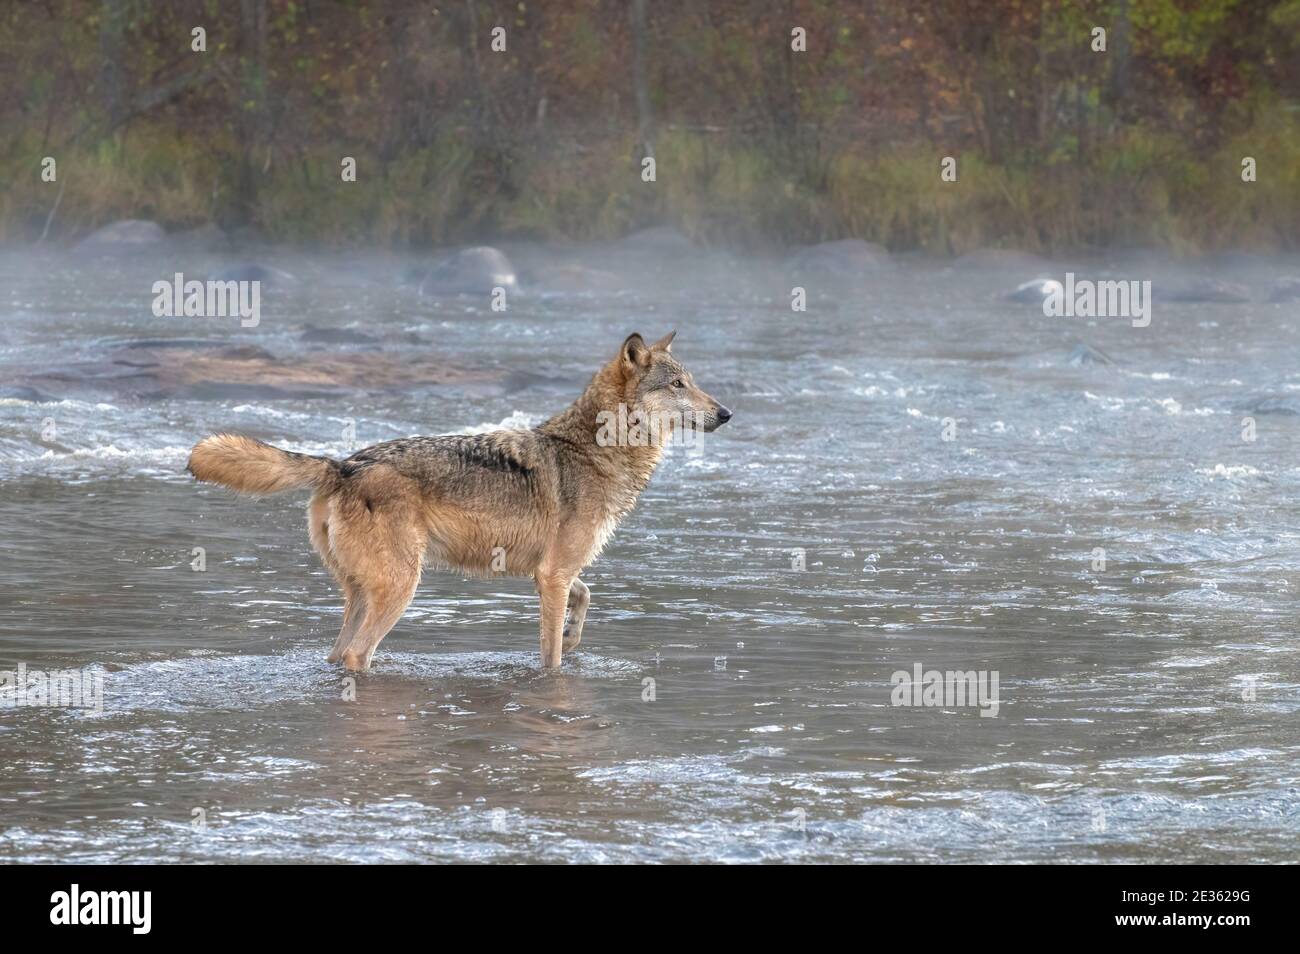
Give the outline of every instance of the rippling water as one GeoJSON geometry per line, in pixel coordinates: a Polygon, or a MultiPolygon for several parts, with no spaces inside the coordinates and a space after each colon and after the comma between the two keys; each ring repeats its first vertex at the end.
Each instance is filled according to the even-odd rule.
{"type": "MultiPolygon", "coordinates": [[[[807,314],[791,314],[788,290],[763,262],[697,263],[651,290],[599,296],[517,296],[505,314],[464,298],[437,302],[395,285],[401,263],[281,257],[302,284],[266,292],[257,329],[221,319],[156,319],[148,310],[157,263],[87,265],[11,254],[0,262],[0,668],[81,669],[104,676],[104,711],[0,707],[0,860],[53,861],[632,861],[1294,861],[1300,793],[1295,575],[1300,567],[1300,374],[1296,304],[1157,304],[1148,329],[1115,319],[1053,319],[995,296],[1033,274],[967,272],[906,263],[850,293],[814,294],[807,314]],[[212,429],[238,429],[301,451],[345,454],[348,421],[361,445],[399,436],[534,424],[564,405],[632,329],[656,336],[677,327],[676,354],[737,416],[695,455],[676,449],[601,559],[585,574],[594,598],[581,650],[557,674],[539,671],[532,584],[428,573],[410,609],[354,686],[324,659],[340,623],[340,602],[306,541],[302,495],[243,500],[182,475],[187,447],[212,429]],[[314,394],[156,389],[131,344],[165,338],[189,355],[244,344],[292,361],[322,355],[380,361],[374,382],[314,394]],[[891,705],[891,674],[914,668],[997,671],[999,710],[891,705]],[[387,386],[384,368],[444,358],[479,375],[463,382],[387,386]],[[1115,362],[1070,361],[1079,342],[1115,362]]],[[[1237,264],[1234,277],[1253,281],[1296,263],[1237,264]]]]}

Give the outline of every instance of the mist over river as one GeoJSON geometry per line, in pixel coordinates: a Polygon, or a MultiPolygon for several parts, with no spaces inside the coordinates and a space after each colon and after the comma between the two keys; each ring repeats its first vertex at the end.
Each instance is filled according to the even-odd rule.
{"type": "Polygon", "coordinates": [[[0,251],[0,671],[73,669],[102,678],[103,711],[12,705],[17,687],[0,688],[0,862],[598,861],[1295,862],[1300,813],[1300,657],[1295,626],[1300,563],[1300,301],[1270,303],[1262,289],[1300,269],[1297,259],[1239,257],[1192,264],[1126,254],[1044,268],[996,259],[978,268],[907,257],[849,283],[807,281],[807,311],[795,313],[781,263],[758,256],[506,248],[522,274],[503,312],[481,296],[420,293],[420,258],[263,249],[255,256],[286,275],[263,285],[256,327],[234,318],[154,317],[152,282],[226,265],[170,248],[134,258],[79,259],[59,252],[0,251]],[[354,681],[324,660],[341,623],[341,599],[306,539],[304,493],[254,499],[195,482],[183,471],[189,447],[213,430],[238,430],[292,450],[339,456],[383,439],[536,425],[568,403],[632,330],[654,339],[676,328],[675,355],[736,417],[693,450],[675,447],[586,579],[593,597],[581,648],[555,673],[540,670],[533,583],[427,572],[410,609],[354,681]],[[1121,318],[1056,318],[1002,297],[1024,280],[1065,271],[1129,278],[1232,281],[1252,291],[1248,301],[1155,301],[1147,328],[1121,318]],[[896,704],[894,675],[927,670],[997,673],[998,706],[896,704]],[[592,265],[565,289],[551,277],[571,258],[592,265]]]}

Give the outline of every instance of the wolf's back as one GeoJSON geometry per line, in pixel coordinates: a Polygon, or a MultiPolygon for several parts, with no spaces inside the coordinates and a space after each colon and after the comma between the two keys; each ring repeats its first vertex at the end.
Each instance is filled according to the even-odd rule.
{"type": "Polygon", "coordinates": [[[244,493],[267,494],[293,489],[330,487],[340,479],[339,463],[331,459],[285,451],[247,436],[222,433],[203,439],[192,449],[187,468],[197,479],[222,485],[244,493]]]}

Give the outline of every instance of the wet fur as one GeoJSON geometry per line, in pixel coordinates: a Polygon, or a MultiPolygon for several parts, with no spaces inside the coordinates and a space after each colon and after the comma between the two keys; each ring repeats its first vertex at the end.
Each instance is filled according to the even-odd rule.
{"type": "Polygon", "coordinates": [[[344,623],[328,659],[354,670],[367,669],[376,647],[409,605],[425,565],[485,576],[504,574],[534,577],[541,600],[541,651],[543,666],[553,667],[580,642],[590,592],[577,575],[596,558],[621,518],[632,509],[662,456],[662,442],[640,446],[600,446],[601,411],[617,415],[620,404],[654,413],[690,413],[701,430],[714,430],[731,414],[697,386],[670,352],[672,334],[651,346],[633,334],[569,408],[534,429],[469,436],[419,437],[375,444],[342,461],[284,451],[243,435],[218,434],[197,443],[190,457],[189,470],[197,479],[255,494],[312,488],[308,525],[310,540],[344,593],[344,623]],[[504,555],[504,569],[493,566],[497,555],[504,555]]]}

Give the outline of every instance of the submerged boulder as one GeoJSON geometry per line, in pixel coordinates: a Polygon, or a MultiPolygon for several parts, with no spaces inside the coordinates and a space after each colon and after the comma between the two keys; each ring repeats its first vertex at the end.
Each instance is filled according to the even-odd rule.
{"type": "Polygon", "coordinates": [[[98,229],[82,239],[74,245],[74,250],[83,253],[111,253],[136,251],[158,245],[166,239],[166,232],[161,226],[152,221],[130,219],[117,221],[98,229]]]}
{"type": "Polygon", "coordinates": [[[13,386],[0,386],[0,400],[11,400],[35,403],[46,403],[58,401],[58,397],[48,392],[29,386],[17,385],[13,386]]]}
{"type": "Polygon", "coordinates": [[[527,273],[528,287],[537,289],[545,293],[569,294],[608,293],[620,291],[626,287],[625,279],[611,271],[570,264],[538,268],[527,273]]]}
{"type": "Polygon", "coordinates": [[[979,270],[1010,269],[1026,270],[1044,267],[1046,263],[1041,257],[1022,250],[994,248],[983,248],[970,251],[958,257],[952,264],[952,268],[979,270]]]}
{"type": "Polygon", "coordinates": [[[1300,277],[1288,276],[1277,279],[1270,292],[1267,301],[1277,303],[1300,300],[1300,277]]]}
{"type": "Polygon", "coordinates": [[[1252,300],[1249,291],[1245,286],[1212,278],[1195,278],[1187,280],[1156,283],[1153,287],[1153,298],[1163,302],[1196,303],[1244,303],[1252,300]]]}
{"type": "Polygon", "coordinates": [[[190,252],[217,252],[228,250],[230,245],[230,238],[219,226],[211,223],[182,231],[170,233],[167,237],[168,249],[190,252]]]}
{"type": "Polygon", "coordinates": [[[347,328],[320,327],[308,325],[299,336],[300,341],[313,344],[344,345],[373,345],[378,343],[379,339],[366,333],[347,328]]]}
{"type": "Polygon", "coordinates": [[[1252,400],[1242,409],[1252,414],[1273,414],[1295,416],[1300,416],[1300,396],[1293,394],[1263,395],[1252,400]]]}
{"type": "Polygon", "coordinates": [[[418,289],[424,279],[429,273],[430,269],[427,264],[412,264],[404,267],[398,274],[398,287],[412,287],[418,289]]]}
{"type": "Polygon", "coordinates": [[[300,350],[280,357],[257,345],[207,341],[172,347],[168,343],[139,340],[123,342],[101,357],[27,369],[14,384],[14,394],[22,399],[47,394],[88,399],[138,399],[246,400],[332,397],[380,392],[417,391],[433,387],[474,388],[493,393],[507,393],[522,386],[501,369],[460,366],[425,348],[386,352],[378,349],[352,349],[340,354],[336,348],[300,350]]]}
{"type": "Polygon", "coordinates": [[[794,252],[787,261],[787,268],[793,276],[800,276],[830,278],[841,280],[857,280],[867,274],[887,267],[891,264],[888,251],[882,246],[857,239],[847,239],[821,243],[805,247],[794,252]]]}
{"type": "Polygon", "coordinates": [[[268,266],[252,263],[244,263],[223,268],[211,275],[212,280],[225,282],[232,281],[257,281],[264,284],[278,284],[282,285],[299,283],[297,277],[285,271],[268,266]]]}
{"type": "Polygon", "coordinates": [[[421,295],[458,294],[490,294],[494,288],[501,287],[509,291],[517,288],[517,278],[514,267],[508,258],[500,250],[487,246],[481,246],[461,250],[435,265],[424,276],[418,287],[421,295]]]}
{"type": "Polygon", "coordinates": [[[619,244],[623,249],[667,255],[691,254],[696,251],[696,247],[686,235],[673,226],[662,225],[639,230],[624,237],[619,244]]]}
{"type": "Polygon", "coordinates": [[[1072,367],[1105,366],[1115,365],[1115,360],[1103,352],[1085,343],[1080,342],[1071,351],[1066,359],[1066,364],[1072,367]]]}

